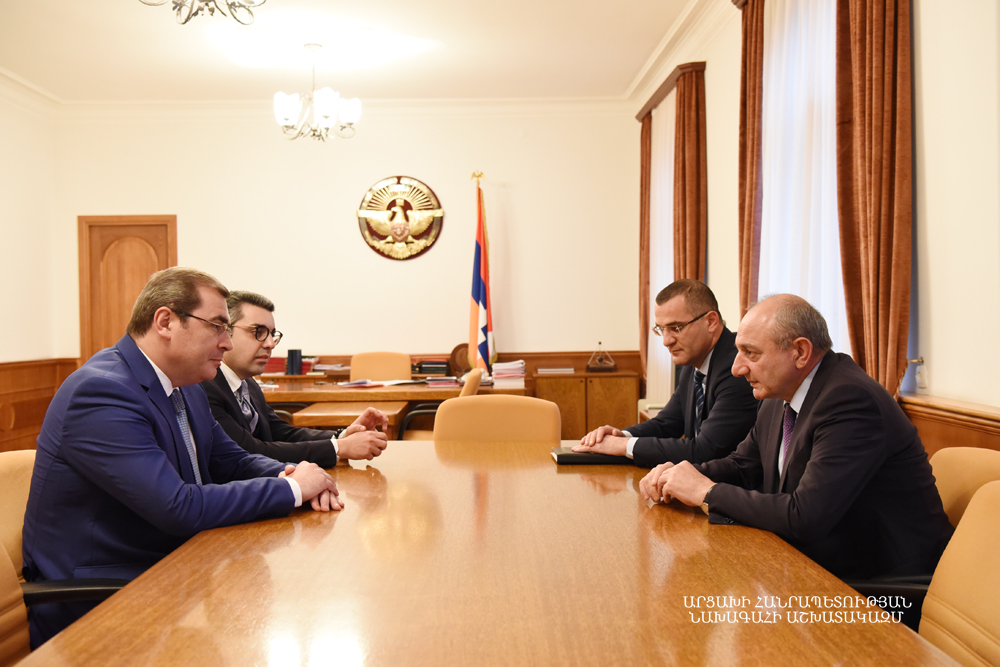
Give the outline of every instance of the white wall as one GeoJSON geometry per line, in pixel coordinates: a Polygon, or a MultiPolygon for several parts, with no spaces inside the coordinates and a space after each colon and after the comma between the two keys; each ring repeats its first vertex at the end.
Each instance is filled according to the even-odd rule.
{"type": "Polygon", "coordinates": [[[992,350],[1000,331],[1000,102],[1000,11],[996,0],[967,0],[943,3],[932,0],[916,0],[914,8],[915,169],[918,338],[915,351],[924,357],[928,387],[920,393],[1000,406],[1000,358],[992,350]]]}
{"type": "Polygon", "coordinates": [[[306,139],[284,141],[267,105],[143,107],[66,107],[59,110],[57,186],[51,258],[57,268],[58,355],[78,354],[76,223],[77,215],[177,214],[180,263],[206,269],[232,288],[258,290],[277,302],[277,326],[287,334],[281,348],[300,347],[305,353],[342,354],[378,349],[445,353],[467,339],[475,222],[474,169],[483,171],[491,256],[491,283],[496,340],[500,351],[593,350],[600,339],[607,349],[635,349],[639,128],[625,103],[485,103],[369,104],[355,138],[325,144],[306,139]],[[415,176],[434,189],[446,212],[439,242],[422,256],[403,262],[383,258],[363,244],[355,213],[363,195],[378,179],[399,174],[415,176]]]}
{"type": "MultiPolygon", "coordinates": [[[[58,317],[48,296],[52,292],[50,243],[55,164],[54,126],[47,103],[11,80],[0,76],[0,245],[3,249],[0,264],[0,311],[6,314],[5,339],[0,356],[4,362],[56,357],[60,354],[55,342],[58,317]]],[[[74,327],[78,337],[79,327],[77,323],[74,327]]]]}
{"type": "Polygon", "coordinates": [[[732,4],[710,0],[695,0],[685,11],[681,28],[667,38],[663,50],[641,81],[634,96],[636,112],[679,64],[705,61],[708,188],[708,246],[707,273],[708,283],[718,299],[723,316],[730,328],[735,330],[739,322],[738,169],[739,105],[741,42],[741,13],[732,4]]]}

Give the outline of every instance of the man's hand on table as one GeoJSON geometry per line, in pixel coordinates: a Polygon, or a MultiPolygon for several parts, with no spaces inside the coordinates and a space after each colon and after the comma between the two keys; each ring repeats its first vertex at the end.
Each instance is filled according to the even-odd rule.
{"type": "Polygon", "coordinates": [[[625,456],[628,438],[622,431],[611,426],[602,426],[587,434],[581,439],[580,443],[571,449],[575,452],[591,452],[621,456],[625,456]]]}
{"type": "Polygon", "coordinates": [[[338,511],[344,507],[344,503],[339,497],[339,492],[334,481],[327,472],[314,463],[303,461],[296,466],[287,465],[285,469],[279,476],[294,479],[299,486],[301,491],[303,503],[309,502],[314,511],[338,511]]]}
{"type": "Polygon", "coordinates": [[[716,483],[703,475],[688,461],[684,461],[678,464],[664,463],[654,468],[640,481],[640,491],[644,499],[656,502],[669,502],[671,498],[676,498],[685,504],[691,506],[700,506],[708,492],[716,483]]]}

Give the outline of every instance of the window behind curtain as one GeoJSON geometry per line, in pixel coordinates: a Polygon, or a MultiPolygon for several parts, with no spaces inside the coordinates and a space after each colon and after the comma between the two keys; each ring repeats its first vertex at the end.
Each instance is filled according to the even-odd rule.
{"type": "MultiPolygon", "coordinates": [[[[676,92],[672,91],[652,112],[652,123],[650,181],[650,284],[649,322],[654,323],[655,295],[673,281],[673,243],[674,227],[673,204],[676,109],[676,92]]],[[[647,359],[647,385],[646,398],[655,403],[665,403],[671,395],[672,362],[668,351],[663,345],[662,338],[649,331],[647,359]]]]}
{"type": "Polygon", "coordinates": [[[804,297],[825,316],[836,351],[850,352],[840,254],[836,188],[835,0],[769,0],[765,3],[763,107],[762,117],[763,185],[759,287],[759,296],[788,291],[804,297]]]}

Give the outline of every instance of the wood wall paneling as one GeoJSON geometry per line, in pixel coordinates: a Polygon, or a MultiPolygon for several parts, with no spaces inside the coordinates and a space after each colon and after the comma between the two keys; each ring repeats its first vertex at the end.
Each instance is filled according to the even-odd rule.
{"type": "Polygon", "coordinates": [[[900,404],[912,423],[917,427],[922,441],[929,455],[945,447],[980,447],[1000,451],[1000,408],[921,395],[905,394],[900,397],[900,404]]]}
{"type": "Polygon", "coordinates": [[[37,436],[50,401],[61,382],[77,368],[78,361],[74,359],[54,359],[48,360],[5,363],[0,365],[0,451],[35,449],[37,436]]]}

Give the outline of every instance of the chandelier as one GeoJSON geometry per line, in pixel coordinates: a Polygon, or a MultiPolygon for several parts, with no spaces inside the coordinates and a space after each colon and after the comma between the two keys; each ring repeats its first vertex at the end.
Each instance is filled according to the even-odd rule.
{"type": "MultiPolygon", "coordinates": [[[[184,25],[192,18],[206,11],[212,16],[217,11],[224,16],[230,16],[241,24],[246,25],[253,24],[254,18],[251,9],[261,6],[267,0],[222,0],[231,13],[227,15],[224,9],[217,4],[217,0],[170,0],[176,15],[177,23],[184,25]]],[[[169,0],[139,0],[144,4],[151,6],[159,6],[166,4],[169,0]]]]}
{"type": "Polygon", "coordinates": [[[316,90],[315,77],[315,54],[322,46],[318,44],[306,44],[305,48],[313,54],[312,83],[311,91],[302,95],[279,92],[274,95],[274,106],[275,116],[285,138],[292,140],[306,136],[325,142],[331,135],[342,138],[352,138],[355,134],[354,124],[359,120],[361,113],[361,101],[356,98],[351,99],[341,98],[337,92],[328,87],[316,90]]]}

